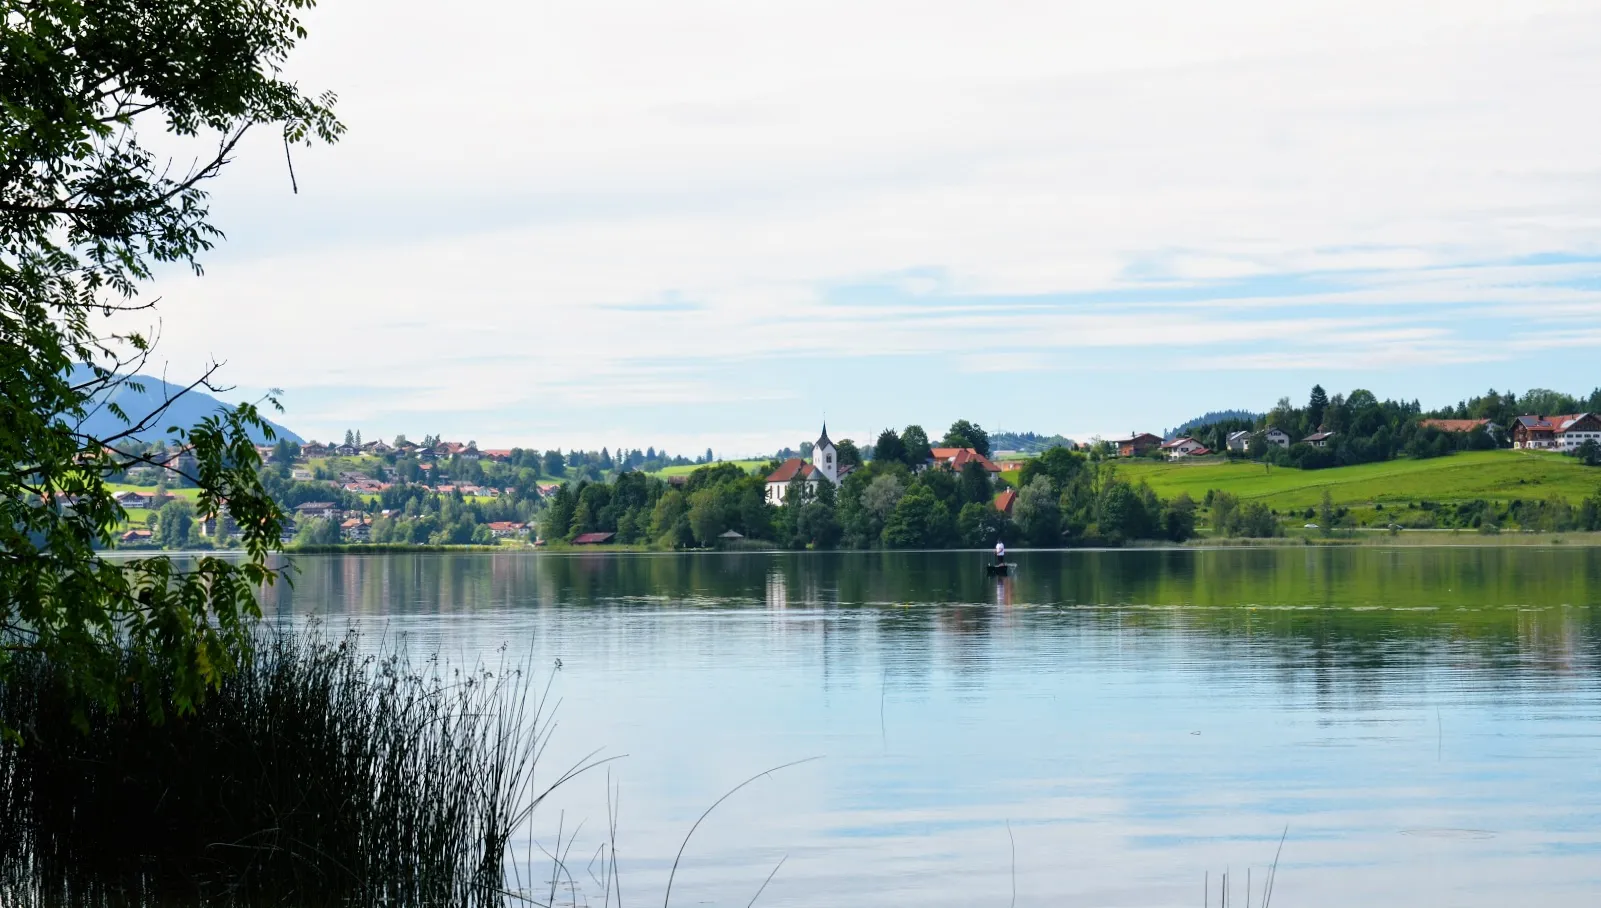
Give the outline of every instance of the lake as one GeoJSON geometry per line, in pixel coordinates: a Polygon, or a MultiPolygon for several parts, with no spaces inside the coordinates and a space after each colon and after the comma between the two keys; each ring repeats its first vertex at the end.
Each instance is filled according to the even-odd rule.
{"type": "Polygon", "coordinates": [[[532,879],[549,881],[559,828],[567,867],[559,899],[600,904],[602,889],[587,866],[607,835],[607,770],[618,799],[617,844],[625,902],[657,904],[676,853],[695,819],[730,789],[764,770],[816,756],[747,785],[714,810],[686,846],[671,895],[674,905],[747,905],[781,860],[758,905],[1008,906],[1017,905],[1186,905],[1219,904],[1220,874],[1231,873],[1232,905],[1261,904],[1264,877],[1283,836],[1273,906],[1597,904],[1601,891],[1601,550],[1557,546],[1509,548],[1307,548],[1013,553],[1018,575],[1002,582],[983,575],[984,554],[967,552],[680,555],[439,554],[298,556],[295,586],[269,592],[267,613],[289,621],[313,614],[402,640],[414,658],[529,663],[561,703],[539,775],[549,780],[590,751],[621,758],[560,788],[535,817],[532,879]]]}

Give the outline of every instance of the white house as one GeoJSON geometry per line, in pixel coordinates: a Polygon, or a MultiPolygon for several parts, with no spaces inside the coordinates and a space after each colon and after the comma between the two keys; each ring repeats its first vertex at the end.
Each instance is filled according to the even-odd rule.
{"type": "Polygon", "coordinates": [[[842,475],[849,472],[849,466],[841,471],[836,448],[828,436],[825,423],[820,437],[813,447],[810,462],[798,457],[787,460],[766,478],[766,498],[770,504],[782,506],[790,483],[798,478],[804,482],[807,497],[815,496],[820,483],[826,481],[836,488],[840,484],[842,475]]]}
{"type": "Polygon", "coordinates": [[[1328,431],[1320,431],[1306,437],[1302,442],[1318,448],[1324,448],[1332,441],[1336,433],[1328,431]]]}
{"type": "MultiPolygon", "coordinates": [[[[1227,438],[1227,445],[1229,450],[1241,453],[1248,453],[1251,440],[1256,433],[1249,431],[1238,431],[1229,434],[1227,438]]],[[[1290,435],[1275,427],[1271,427],[1261,433],[1264,443],[1284,448],[1289,448],[1291,441],[1290,435]]]]}
{"type": "Polygon", "coordinates": [[[1203,456],[1211,452],[1198,441],[1190,437],[1180,437],[1162,444],[1161,448],[1169,459],[1179,459],[1194,456],[1203,456]]]}
{"type": "Polygon", "coordinates": [[[1570,454],[1587,441],[1594,441],[1601,445],[1601,414],[1578,414],[1564,420],[1557,433],[1560,450],[1570,454]]]}

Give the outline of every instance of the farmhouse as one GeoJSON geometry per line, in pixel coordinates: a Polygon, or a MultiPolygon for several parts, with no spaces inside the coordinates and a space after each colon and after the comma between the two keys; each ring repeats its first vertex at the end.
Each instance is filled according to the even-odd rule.
{"type": "Polygon", "coordinates": [[[1336,432],[1326,431],[1319,431],[1303,439],[1302,442],[1317,448],[1325,448],[1332,440],[1336,436],[1336,432]]]}
{"type": "Polygon", "coordinates": [[[487,524],[492,535],[496,538],[511,538],[526,532],[527,527],[525,523],[506,521],[495,521],[487,524]]]}
{"type": "Polygon", "coordinates": [[[351,542],[366,542],[370,540],[371,526],[364,518],[354,517],[343,521],[341,525],[341,537],[351,542]]]}
{"type": "Polygon", "coordinates": [[[1132,434],[1129,438],[1110,441],[1117,451],[1117,456],[1122,457],[1138,456],[1158,447],[1162,444],[1162,439],[1158,436],[1148,433],[1141,432],[1132,434]]]}
{"type": "Polygon", "coordinates": [[[1571,453],[1587,441],[1595,441],[1601,445],[1601,414],[1580,414],[1563,424],[1559,432],[1561,450],[1571,453]]]}
{"type": "Polygon", "coordinates": [[[837,459],[837,449],[829,438],[824,424],[821,435],[813,447],[810,462],[798,457],[788,459],[766,478],[766,499],[770,504],[783,505],[789,484],[797,480],[803,483],[806,497],[815,497],[820,483],[825,481],[836,487],[840,485],[843,476],[850,472],[850,467],[841,469],[837,459]]]}
{"type": "Polygon", "coordinates": [[[113,499],[124,508],[150,508],[154,501],[154,497],[137,491],[118,491],[113,494],[113,499]]]}
{"type": "Polygon", "coordinates": [[[1520,416],[1514,422],[1512,428],[1512,443],[1514,448],[1528,450],[1554,450],[1572,452],[1586,441],[1594,440],[1601,444],[1601,414],[1573,414],[1550,416],[1520,416]]]}

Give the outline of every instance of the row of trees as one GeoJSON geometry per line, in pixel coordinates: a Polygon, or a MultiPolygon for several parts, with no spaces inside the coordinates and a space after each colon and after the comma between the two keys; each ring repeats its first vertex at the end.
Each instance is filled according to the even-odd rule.
{"type": "MultiPolygon", "coordinates": [[[[1256,433],[1247,456],[1276,464],[1313,469],[1392,459],[1396,457],[1430,458],[1465,450],[1489,449],[1511,443],[1507,432],[1518,416],[1601,412],[1601,388],[1584,398],[1544,389],[1533,389],[1523,395],[1493,390],[1450,407],[1425,412],[1418,401],[1381,400],[1363,388],[1331,396],[1319,385],[1312,387],[1306,406],[1297,407],[1287,398],[1281,398],[1270,412],[1256,419],[1241,413],[1210,414],[1197,424],[1181,430],[1215,451],[1227,451],[1227,437],[1238,430],[1256,433]],[[1499,437],[1486,432],[1448,432],[1421,424],[1424,419],[1487,419],[1502,431],[1499,437]],[[1280,428],[1296,441],[1286,450],[1266,443],[1259,435],[1269,428],[1280,428]],[[1299,443],[1300,439],[1321,431],[1335,433],[1329,443],[1320,447],[1299,443]]],[[[1579,453],[1586,462],[1601,462],[1601,449],[1579,453]]]]}
{"type": "Polygon", "coordinates": [[[1402,455],[1417,458],[1441,456],[1461,450],[1494,448],[1498,440],[1486,432],[1447,432],[1420,424],[1424,414],[1418,401],[1379,400],[1372,392],[1362,389],[1330,397],[1320,385],[1313,387],[1305,406],[1297,407],[1287,397],[1281,398],[1269,413],[1255,419],[1232,414],[1186,432],[1214,451],[1228,451],[1227,436],[1241,430],[1254,433],[1246,456],[1277,465],[1313,469],[1388,460],[1402,455]],[[1268,443],[1263,433],[1275,427],[1289,435],[1293,442],[1287,449],[1268,443]],[[1319,432],[1333,433],[1333,437],[1319,447],[1300,440],[1319,432]]]}
{"type": "MultiPolygon", "coordinates": [[[[969,463],[959,472],[929,466],[910,452],[930,445],[919,427],[885,431],[873,448],[888,453],[868,461],[840,458],[853,467],[838,488],[824,481],[812,485],[798,477],[787,487],[782,507],[767,502],[764,478],[729,464],[701,468],[678,487],[639,473],[624,474],[611,484],[583,482],[565,485],[552,496],[540,522],[546,539],[570,540],[583,533],[612,532],[618,542],[679,547],[716,545],[727,532],[794,548],[930,548],[993,545],[996,541],[1052,545],[1162,538],[1180,541],[1194,535],[1195,505],[1185,496],[1164,503],[1147,487],[1120,480],[1110,466],[1098,468],[1081,455],[1063,448],[1052,449],[1026,466],[1022,486],[1011,516],[996,508],[997,483],[981,464],[969,463]]],[[[837,442],[841,452],[855,449],[837,442]]]]}
{"type": "Polygon", "coordinates": [[[570,540],[584,533],[613,532],[617,542],[627,544],[651,544],[669,547],[711,546],[717,543],[722,534],[732,530],[747,538],[775,541],[772,509],[765,501],[765,481],[733,464],[719,464],[695,470],[680,487],[637,471],[623,474],[612,483],[582,481],[562,485],[550,499],[540,522],[542,536],[549,540],[570,540]]]}
{"type": "Polygon", "coordinates": [[[1487,419],[1506,428],[1520,415],[1543,416],[1589,412],[1601,412],[1601,388],[1596,388],[1585,398],[1546,389],[1532,389],[1521,395],[1511,391],[1501,392],[1491,389],[1484,394],[1461,401],[1453,407],[1443,408],[1424,414],[1432,418],[1487,419]]]}

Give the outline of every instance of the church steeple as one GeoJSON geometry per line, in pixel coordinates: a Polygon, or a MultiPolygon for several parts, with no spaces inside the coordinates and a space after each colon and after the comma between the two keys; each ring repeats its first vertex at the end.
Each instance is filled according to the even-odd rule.
{"type": "Polygon", "coordinates": [[[813,467],[825,477],[832,484],[837,486],[839,482],[839,467],[836,447],[828,437],[825,421],[820,437],[813,447],[811,458],[813,467]]]}

